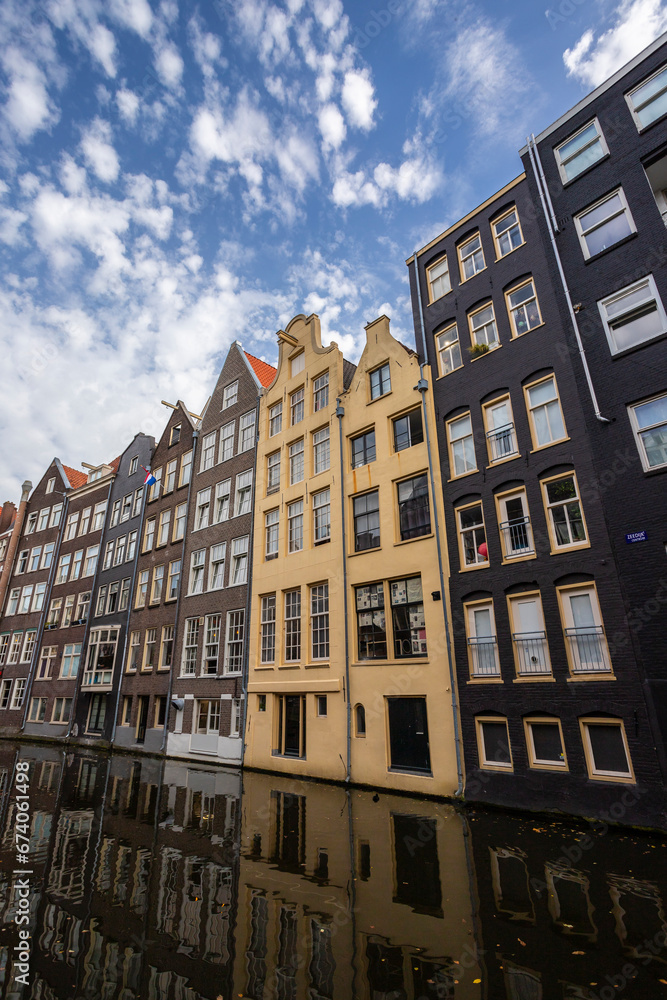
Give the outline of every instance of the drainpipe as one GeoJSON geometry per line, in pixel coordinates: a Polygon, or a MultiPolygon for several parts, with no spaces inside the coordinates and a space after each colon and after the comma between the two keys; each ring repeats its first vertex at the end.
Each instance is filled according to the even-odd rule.
{"type": "MultiPolygon", "coordinates": [[[[255,504],[254,497],[251,509],[251,520],[248,562],[248,574],[245,621],[245,636],[241,683],[242,705],[241,718],[239,722],[239,735],[242,740],[240,766],[242,766],[245,754],[246,738],[246,726],[248,714],[248,696],[247,692],[249,675],[249,642],[252,606],[252,590],[254,555],[255,504]]],[[[257,441],[259,425],[259,414],[261,397],[258,395],[256,405],[256,436],[254,456],[253,490],[256,490],[257,454],[257,441]]],[[[237,688],[238,680],[235,680],[235,691],[237,688]]]]}
{"type": "Polygon", "coordinates": [[[15,555],[20,539],[29,497],[33,483],[27,480],[22,485],[22,491],[13,529],[11,533],[2,573],[0,577],[0,612],[3,607],[8,584],[12,574],[15,555]]]}
{"type": "Polygon", "coordinates": [[[441,590],[449,675],[450,679],[452,708],[458,782],[456,796],[461,796],[463,791],[463,774],[457,683],[452,652],[450,632],[447,610],[447,592],[445,584],[440,537],[437,498],[431,448],[429,426],[429,417],[426,404],[426,393],[428,389],[428,383],[423,376],[423,371],[428,359],[422,301],[419,277],[417,251],[414,255],[416,285],[419,313],[422,348],[424,361],[420,365],[420,380],[415,388],[420,392],[422,401],[423,421],[425,429],[434,522],[438,562],[439,577],[441,590]]]}
{"type": "Polygon", "coordinates": [[[175,610],[173,643],[172,652],[172,663],[169,675],[167,698],[163,738],[160,750],[161,754],[165,751],[168,734],[171,701],[173,686],[173,680],[175,665],[173,661],[173,654],[176,649],[177,637],[178,619],[181,601],[182,585],[185,568],[184,564],[185,542],[188,534],[187,527],[192,489],[195,472],[196,449],[199,437],[199,429],[195,428],[192,435],[192,452],[191,475],[188,490],[186,513],[186,525],[181,550],[181,574],[179,580],[178,596],[175,610]]]}
{"type": "Polygon", "coordinates": [[[350,685],[349,654],[348,596],[347,589],[347,566],[344,475],[343,460],[343,444],[342,421],[345,412],[338,397],[335,415],[339,421],[339,462],[341,505],[341,524],[343,575],[344,625],[345,667],[346,701],[346,782],[349,783],[351,778],[351,708],[350,685]]]}
{"type": "Polygon", "coordinates": [[[599,407],[588,364],[569,289],[555,238],[558,228],[553,208],[534,135],[532,134],[526,140],[529,154],[539,195],[560,277],[582,364],[593,406],[596,419],[602,423],[610,423],[609,419],[603,416],[599,407]]]}

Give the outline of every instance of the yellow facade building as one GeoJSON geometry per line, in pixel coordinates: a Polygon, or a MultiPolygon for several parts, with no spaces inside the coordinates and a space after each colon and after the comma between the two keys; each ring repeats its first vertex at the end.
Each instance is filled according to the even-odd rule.
{"type": "Polygon", "coordinates": [[[280,356],[276,378],[261,400],[253,565],[245,765],[299,776],[323,778],[426,794],[457,795],[461,788],[458,722],[447,631],[447,557],[438,532],[444,522],[441,497],[433,485],[439,466],[429,369],[420,365],[416,353],[394,340],[384,315],[366,327],[366,344],[357,368],[346,362],[335,344],[322,349],[318,317],[297,316],[279,336],[280,356]]]}

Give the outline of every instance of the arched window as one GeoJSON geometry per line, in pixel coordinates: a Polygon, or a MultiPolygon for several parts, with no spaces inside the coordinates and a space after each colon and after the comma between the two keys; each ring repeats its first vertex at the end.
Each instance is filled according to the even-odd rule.
{"type": "Polygon", "coordinates": [[[366,726],[365,709],[363,705],[359,704],[355,707],[355,721],[356,737],[364,737],[366,734],[366,726]]]}

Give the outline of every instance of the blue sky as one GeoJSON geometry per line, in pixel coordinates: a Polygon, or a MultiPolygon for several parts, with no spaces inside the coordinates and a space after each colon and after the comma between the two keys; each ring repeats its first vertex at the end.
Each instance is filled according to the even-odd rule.
{"type": "Polygon", "coordinates": [[[24,478],[37,482],[54,454],[71,466],[109,461],[140,431],[159,436],[168,414],[159,401],[182,399],[196,413],[204,405],[232,340],[271,363],[275,358],[275,332],[299,312],[320,314],[325,340],[335,340],[353,361],[361,352],[364,324],[386,311],[395,336],[413,342],[405,258],[520,172],[517,151],[529,130],[537,133],[667,28],[667,0],[513,0],[343,0],[42,0],[4,0],[0,8],[0,350],[4,390],[0,398],[0,500],[17,498],[24,478]]]}

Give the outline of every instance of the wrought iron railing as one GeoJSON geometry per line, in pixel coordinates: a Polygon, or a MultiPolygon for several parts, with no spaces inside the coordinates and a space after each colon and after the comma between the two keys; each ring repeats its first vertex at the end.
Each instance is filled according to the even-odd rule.
{"type": "Polygon", "coordinates": [[[473,667],[472,671],[473,677],[501,676],[497,651],[497,642],[495,636],[468,637],[468,643],[471,653],[473,667]]]}

